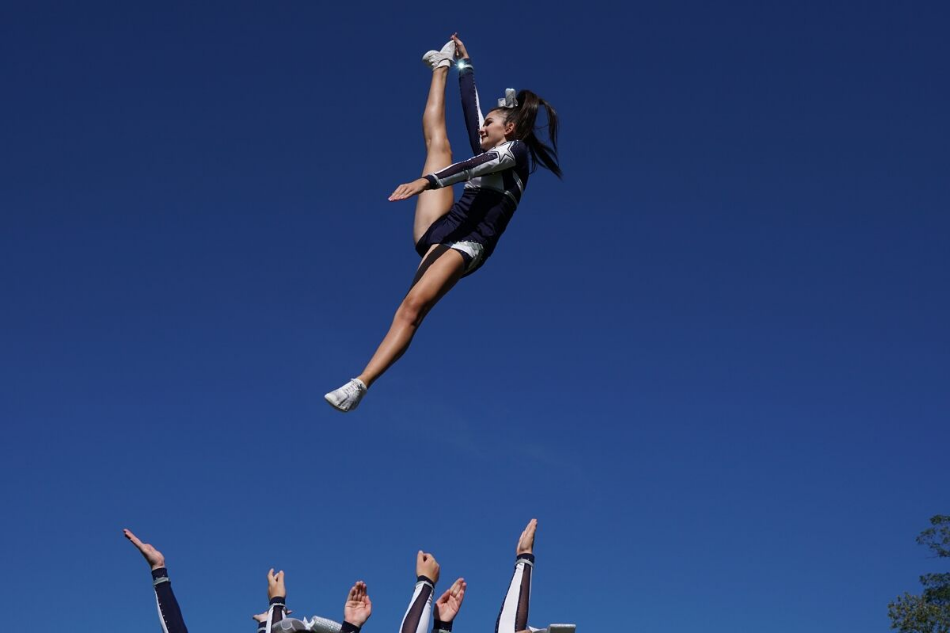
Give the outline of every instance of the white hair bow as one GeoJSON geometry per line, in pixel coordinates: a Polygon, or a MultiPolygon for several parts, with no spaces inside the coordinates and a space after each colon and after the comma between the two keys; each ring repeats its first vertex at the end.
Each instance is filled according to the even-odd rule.
{"type": "Polygon", "coordinates": [[[505,97],[498,100],[498,107],[503,108],[514,108],[518,106],[518,102],[516,98],[516,90],[512,88],[508,88],[505,92],[505,97]]]}

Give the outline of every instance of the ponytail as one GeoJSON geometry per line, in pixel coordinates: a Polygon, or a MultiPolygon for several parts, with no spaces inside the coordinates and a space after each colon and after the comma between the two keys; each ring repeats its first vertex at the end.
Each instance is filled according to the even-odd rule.
{"type": "Polygon", "coordinates": [[[531,91],[522,90],[517,93],[518,106],[514,108],[499,108],[498,111],[505,113],[505,123],[515,123],[515,138],[522,141],[528,147],[531,158],[532,166],[531,171],[536,170],[538,164],[554,173],[557,177],[562,178],[557,151],[558,116],[556,110],[547,102],[531,91]],[[536,122],[539,110],[543,106],[548,120],[546,126],[550,145],[543,143],[536,133],[536,122]]]}

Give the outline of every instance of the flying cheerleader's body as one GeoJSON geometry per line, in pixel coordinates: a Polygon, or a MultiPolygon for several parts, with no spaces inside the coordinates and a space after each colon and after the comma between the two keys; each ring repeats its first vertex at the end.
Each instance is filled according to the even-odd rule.
{"type": "Polygon", "coordinates": [[[362,373],[341,387],[325,395],[325,399],[337,410],[348,413],[356,408],[370,386],[403,355],[424,318],[440,299],[463,277],[473,273],[488,260],[520,202],[531,172],[539,165],[561,177],[557,154],[558,115],[552,106],[532,92],[510,90],[486,116],[482,115],[474,79],[474,68],[464,44],[455,35],[440,51],[430,51],[422,58],[432,69],[433,73],[423,119],[423,130],[427,153],[422,177],[396,188],[388,200],[399,201],[418,195],[412,236],[421,260],[409,291],[397,310],[391,327],[362,373]],[[450,67],[457,59],[463,113],[474,158],[453,164],[445,120],[445,88],[450,67]],[[538,113],[542,106],[546,112],[550,145],[543,143],[535,133],[538,113]],[[466,182],[463,196],[455,203],[451,184],[466,182]]]}

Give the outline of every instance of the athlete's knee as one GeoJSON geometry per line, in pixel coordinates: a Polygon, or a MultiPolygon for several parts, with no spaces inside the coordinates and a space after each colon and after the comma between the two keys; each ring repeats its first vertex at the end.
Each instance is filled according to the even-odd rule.
{"type": "Polygon", "coordinates": [[[415,293],[410,291],[401,304],[396,314],[396,318],[406,324],[411,326],[416,327],[420,324],[431,306],[431,301],[426,297],[420,293],[415,293]]]}
{"type": "Polygon", "coordinates": [[[427,134],[425,139],[427,152],[430,153],[443,153],[449,155],[451,158],[451,148],[450,143],[447,137],[441,134],[435,134],[431,135],[427,134]]]}

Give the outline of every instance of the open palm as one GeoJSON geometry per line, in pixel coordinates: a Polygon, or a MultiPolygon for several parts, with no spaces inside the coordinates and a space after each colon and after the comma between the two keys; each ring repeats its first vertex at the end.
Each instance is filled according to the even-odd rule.
{"type": "Polygon", "coordinates": [[[461,607],[464,598],[466,586],[465,580],[459,577],[455,582],[436,602],[434,607],[436,619],[442,622],[451,622],[458,613],[461,607]]]}
{"type": "Polygon", "coordinates": [[[124,529],[123,532],[126,538],[136,547],[146,560],[150,566],[152,570],[158,569],[165,566],[165,560],[162,554],[150,544],[144,543],[139,539],[128,529],[124,529]]]}
{"type": "Polygon", "coordinates": [[[531,519],[520,536],[516,550],[517,555],[533,553],[534,542],[538,523],[536,519],[531,519]]]}
{"type": "Polygon", "coordinates": [[[362,581],[358,581],[350,590],[344,608],[344,620],[360,628],[369,618],[372,611],[372,604],[367,592],[366,584],[362,581]]]}

